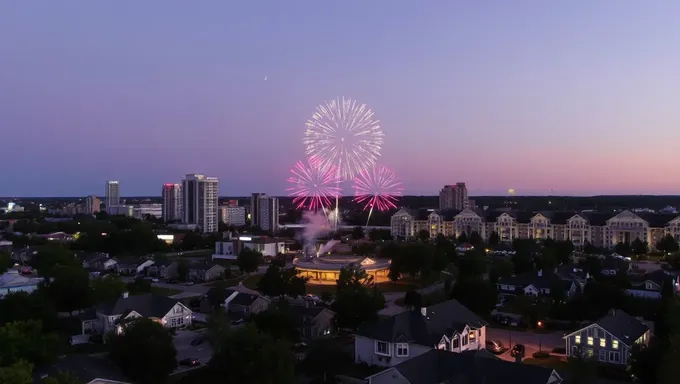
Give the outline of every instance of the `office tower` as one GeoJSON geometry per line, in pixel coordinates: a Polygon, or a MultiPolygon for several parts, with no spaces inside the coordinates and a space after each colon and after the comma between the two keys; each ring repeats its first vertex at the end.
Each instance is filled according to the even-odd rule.
{"type": "Polygon", "coordinates": [[[278,198],[266,196],[265,194],[253,194],[253,198],[251,200],[251,208],[252,221],[261,229],[265,231],[269,231],[274,233],[278,231],[279,221],[279,205],[278,198]],[[252,200],[256,201],[252,204],[252,200]]]}
{"type": "Polygon", "coordinates": [[[266,194],[262,193],[253,193],[251,197],[250,213],[251,217],[251,226],[259,226],[258,222],[259,202],[260,197],[266,196],[266,194]]]}
{"type": "Polygon", "coordinates": [[[99,212],[101,203],[100,199],[96,196],[93,195],[91,196],[86,197],[85,204],[85,214],[88,214],[93,215],[99,212]]]}
{"type": "Polygon", "coordinates": [[[459,182],[454,185],[445,185],[444,188],[440,191],[439,198],[439,209],[452,209],[461,210],[468,207],[469,204],[468,199],[468,195],[466,186],[464,182],[459,182]]]}
{"type": "Polygon", "coordinates": [[[163,201],[162,212],[162,216],[165,222],[179,221],[183,220],[182,188],[181,184],[167,183],[163,185],[162,194],[163,201]]]}
{"type": "Polygon", "coordinates": [[[245,226],[246,222],[246,212],[245,207],[239,206],[225,205],[219,207],[220,215],[220,220],[225,224],[237,227],[245,226]]]}
{"type": "Polygon", "coordinates": [[[105,189],[105,207],[107,212],[110,213],[111,208],[118,206],[120,203],[120,187],[118,181],[107,181],[105,189]]]}
{"type": "Polygon", "coordinates": [[[214,177],[207,177],[201,174],[187,174],[182,183],[183,216],[184,218],[183,223],[197,225],[203,233],[210,233],[218,231],[218,178],[214,177]]]}

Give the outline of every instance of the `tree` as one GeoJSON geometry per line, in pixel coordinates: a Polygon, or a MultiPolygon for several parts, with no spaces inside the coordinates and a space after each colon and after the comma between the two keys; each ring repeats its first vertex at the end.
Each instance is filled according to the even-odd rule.
{"type": "Polygon", "coordinates": [[[269,334],[276,339],[283,339],[293,343],[298,341],[300,337],[299,324],[299,318],[289,307],[285,301],[281,301],[279,305],[253,315],[251,319],[258,329],[269,334]]]}
{"type": "Polygon", "coordinates": [[[644,383],[658,383],[657,373],[659,372],[659,363],[662,359],[665,351],[661,341],[653,338],[648,346],[641,344],[634,344],[631,350],[631,355],[628,361],[631,373],[637,382],[644,383]]]}
{"type": "Polygon", "coordinates": [[[6,295],[0,302],[0,326],[12,322],[34,320],[40,320],[45,331],[55,331],[57,324],[57,313],[54,305],[51,299],[46,296],[44,291],[39,290],[30,294],[26,292],[22,291],[13,292],[6,295]]]}
{"type": "Polygon", "coordinates": [[[33,258],[31,262],[32,266],[37,270],[40,276],[47,277],[51,277],[54,269],[58,266],[70,266],[74,267],[76,266],[80,267],[82,265],[72,252],[63,248],[56,246],[49,246],[39,251],[33,258]]]}
{"type": "Polygon", "coordinates": [[[9,254],[4,252],[0,252],[0,275],[6,272],[7,272],[8,268],[12,265],[11,259],[9,254]]]}
{"type": "Polygon", "coordinates": [[[363,322],[373,320],[377,318],[378,311],[384,308],[385,300],[383,295],[377,290],[377,286],[373,285],[373,290],[369,289],[374,279],[358,266],[351,264],[341,268],[337,282],[337,293],[336,300],[332,303],[333,309],[336,313],[336,321],[339,327],[355,328],[363,322]]]}
{"type": "Polygon", "coordinates": [[[567,370],[569,374],[567,384],[593,384],[597,382],[597,373],[594,360],[584,357],[582,351],[579,347],[568,359],[567,370]]]}
{"type": "Polygon", "coordinates": [[[427,230],[420,230],[418,233],[418,238],[422,241],[424,242],[429,240],[430,238],[430,232],[427,230]]]}
{"type": "Polygon", "coordinates": [[[33,365],[24,360],[22,360],[5,367],[0,367],[0,384],[33,384],[33,374],[32,376],[33,365]]]}
{"type": "Polygon", "coordinates": [[[254,325],[246,324],[245,326],[225,333],[219,343],[208,366],[217,380],[216,382],[235,383],[282,384],[294,384],[295,377],[294,370],[295,360],[289,344],[283,340],[278,340],[266,333],[259,332],[254,325]]]}
{"type": "Polygon", "coordinates": [[[92,295],[92,291],[90,285],[90,280],[88,272],[79,266],[66,266],[58,265],[53,268],[50,273],[52,278],[44,281],[44,285],[47,291],[54,302],[58,311],[73,312],[73,311],[85,308],[91,305],[92,295]]]}
{"type": "Polygon", "coordinates": [[[189,266],[187,261],[183,259],[178,260],[177,271],[178,278],[182,281],[186,281],[188,277],[189,270],[189,266]]]}
{"type": "Polygon", "coordinates": [[[352,358],[334,339],[319,339],[310,344],[309,349],[304,360],[301,363],[300,368],[305,374],[314,378],[321,379],[323,383],[335,383],[334,379],[336,375],[346,372],[347,368],[353,364],[352,358]]]}
{"type": "Polygon", "coordinates": [[[483,245],[483,240],[481,236],[477,231],[473,231],[470,235],[468,241],[468,243],[475,247],[479,247],[483,245]]]}
{"type": "Polygon", "coordinates": [[[500,278],[504,277],[508,277],[514,274],[514,265],[511,260],[505,259],[496,259],[492,264],[490,268],[489,275],[489,281],[492,283],[497,283],[500,278]]]}
{"type": "Polygon", "coordinates": [[[451,297],[457,300],[463,305],[472,311],[480,315],[486,315],[494,308],[498,298],[498,293],[496,287],[492,284],[479,277],[466,277],[458,280],[455,284],[451,293],[451,297]]]}
{"type": "Polygon", "coordinates": [[[363,228],[359,226],[357,226],[353,228],[352,233],[352,238],[356,240],[358,240],[363,239],[365,235],[364,232],[363,228]]]}
{"type": "Polygon", "coordinates": [[[125,326],[124,331],[121,335],[112,336],[110,342],[110,358],[120,369],[123,374],[136,382],[155,384],[165,383],[167,378],[177,366],[176,358],[177,354],[172,337],[159,323],[149,319],[137,319],[125,326]]]}
{"type": "Polygon", "coordinates": [[[643,241],[638,238],[637,238],[632,242],[630,247],[633,254],[639,257],[640,256],[647,254],[648,250],[648,243],[645,241],[643,241]]]}
{"type": "Polygon", "coordinates": [[[206,295],[206,298],[210,304],[214,308],[218,308],[223,305],[227,297],[227,285],[225,281],[219,279],[211,289],[209,289],[206,295]]]}
{"type": "Polygon", "coordinates": [[[417,309],[423,307],[423,297],[415,290],[410,290],[405,294],[404,299],[404,306],[411,309],[417,309]]]}
{"type": "Polygon", "coordinates": [[[458,236],[457,240],[456,240],[458,244],[463,244],[468,243],[468,237],[466,233],[464,232],[463,232],[458,236]]]}
{"type": "Polygon", "coordinates": [[[252,249],[248,248],[242,249],[237,258],[237,263],[240,270],[247,273],[256,272],[262,260],[262,253],[252,249]]]}
{"type": "Polygon", "coordinates": [[[283,296],[288,295],[294,297],[303,296],[306,291],[306,287],[307,277],[300,276],[296,268],[284,268],[284,264],[280,262],[272,262],[265,273],[259,281],[257,285],[259,291],[264,294],[270,296],[283,296]]]}
{"type": "Polygon", "coordinates": [[[495,232],[495,231],[491,233],[489,237],[489,241],[488,241],[490,246],[494,247],[500,244],[500,238],[497,232],[495,232]]]}
{"type": "Polygon", "coordinates": [[[481,276],[487,273],[488,267],[488,259],[486,255],[482,251],[476,250],[470,250],[465,253],[459,260],[459,273],[461,277],[468,276],[481,276]]]}
{"type": "Polygon", "coordinates": [[[118,276],[106,276],[93,279],[91,283],[93,298],[93,303],[102,303],[115,300],[121,296],[126,289],[126,285],[118,276]]]}
{"type": "Polygon", "coordinates": [[[128,283],[126,287],[129,292],[133,294],[147,293],[151,292],[152,284],[150,280],[145,279],[142,277],[138,277],[132,282],[128,283]]]}
{"type": "Polygon", "coordinates": [[[24,360],[40,365],[50,363],[55,359],[59,341],[56,334],[48,333],[44,333],[41,322],[34,320],[15,322],[8,323],[0,327],[0,366],[8,366],[24,360]]]}
{"type": "Polygon", "coordinates": [[[677,252],[680,248],[680,246],[672,234],[667,234],[656,244],[656,248],[661,251],[668,254],[670,253],[677,252]]]}
{"type": "Polygon", "coordinates": [[[351,263],[348,266],[341,268],[338,276],[337,285],[337,294],[339,295],[345,292],[359,291],[366,288],[366,286],[373,283],[373,277],[358,265],[351,263]]]}
{"type": "Polygon", "coordinates": [[[43,384],[86,384],[78,378],[73,374],[69,372],[59,372],[56,376],[47,378],[43,380],[43,384]]]}
{"type": "Polygon", "coordinates": [[[211,346],[214,350],[218,348],[220,342],[226,333],[229,332],[230,326],[230,322],[228,317],[223,308],[220,307],[215,310],[208,316],[206,324],[206,334],[211,346]]]}

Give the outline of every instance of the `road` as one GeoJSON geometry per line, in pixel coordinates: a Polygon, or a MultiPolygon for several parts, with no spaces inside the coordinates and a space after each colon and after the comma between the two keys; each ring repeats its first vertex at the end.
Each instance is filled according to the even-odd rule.
{"type": "MultiPolygon", "coordinates": [[[[564,332],[561,331],[548,333],[541,333],[514,331],[505,329],[491,328],[487,327],[487,331],[486,340],[496,340],[501,341],[504,346],[509,349],[516,344],[521,344],[525,345],[526,349],[525,357],[531,357],[534,353],[539,351],[552,352],[553,349],[559,347],[565,347],[565,343],[563,339],[564,332]]],[[[514,361],[508,351],[499,357],[505,360],[514,361]]]]}

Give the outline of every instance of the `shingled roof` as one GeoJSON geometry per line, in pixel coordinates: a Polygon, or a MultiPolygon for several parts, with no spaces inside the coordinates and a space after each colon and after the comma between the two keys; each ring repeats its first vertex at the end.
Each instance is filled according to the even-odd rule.
{"type": "Polygon", "coordinates": [[[358,335],[387,342],[406,341],[422,345],[431,346],[439,342],[443,335],[451,335],[455,332],[460,333],[467,325],[473,328],[479,328],[489,324],[454,299],[424,308],[425,315],[419,310],[404,312],[380,321],[361,326],[357,332],[358,335]]]}
{"type": "Polygon", "coordinates": [[[151,293],[146,294],[117,298],[115,301],[104,303],[96,307],[96,312],[108,315],[121,315],[132,310],[145,317],[152,317],[161,318],[167,314],[178,302],[178,301],[162,295],[151,293]]]}
{"type": "Polygon", "coordinates": [[[411,384],[428,384],[453,383],[478,384],[547,384],[552,375],[557,375],[554,370],[534,365],[514,363],[476,353],[456,353],[437,349],[433,349],[425,353],[410,359],[391,368],[399,372],[411,384]]]}
{"type": "Polygon", "coordinates": [[[596,321],[597,325],[611,334],[628,346],[632,346],[634,342],[642,336],[645,332],[649,330],[649,327],[641,321],[621,310],[611,310],[609,314],[596,321]]]}

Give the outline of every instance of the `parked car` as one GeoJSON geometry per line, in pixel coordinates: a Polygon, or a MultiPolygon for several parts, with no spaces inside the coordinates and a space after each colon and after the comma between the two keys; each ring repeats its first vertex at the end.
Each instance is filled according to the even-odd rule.
{"type": "Polygon", "coordinates": [[[512,348],[511,355],[513,357],[518,357],[516,356],[524,357],[525,353],[525,346],[522,344],[517,344],[512,348]]]}
{"type": "Polygon", "coordinates": [[[496,340],[487,340],[486,343],[486,349],[493,353],[497,354],[502,353],[505,349],[503,345],[500,341],[496,340]]]}
{"type": "Polygon", "coordinates": [[[193,281],[189,281],[184,284],[186,286],[190,286],[194,285],[194,282],[193,281]]]}
{"type": "Polygon", "coordinates": [[[179,363],[180,365],[189,366],[196,366],[201,364],[199,360],[198,359],[190,358],[185,358],[187,359],[180,360],[179,363]]]}

